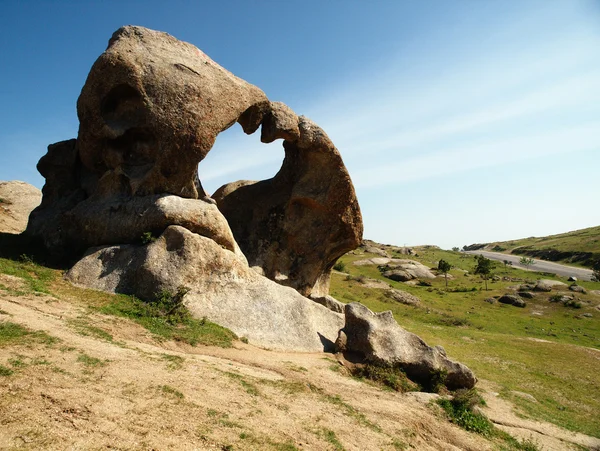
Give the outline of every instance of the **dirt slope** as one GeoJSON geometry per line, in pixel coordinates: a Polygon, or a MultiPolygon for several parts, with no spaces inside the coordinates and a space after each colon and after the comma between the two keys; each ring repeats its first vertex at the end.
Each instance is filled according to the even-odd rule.
{"type": "MultiPolygon", "coordinates": [[[[339,366],[331,355],[270,352],[237,342],[234,348],[193,347],[175,342],[158,342],[139,326],[123,319],[91,313],[76,299],[58,299],[48,296],[15,296],[0,290],[0,321],[10,321],[47,334],[33,336],[11,344],[0,344],[0,364],[14,372],[0,378],[0,449],[265,449],[358,450],[399,449],[438,450],[486,450],[495,448],[489,441],[451,425],[436,407],[428,404],[433,395],[420,393],[400,394],[383,390],[339,373],[339,366]]],[[[574,449],[567,443],[574,441],[588,445],[585,437],[565,437],[551,438],[548,449],[574,449]]],[[[19,280],[4,277],[3,286],[18,289],[19,280]]],[[[497,411],[501,420],[511,413],[503,404],[497,411]]],[[[549,433],[544,429],[537,443],[544,444],[549,433]]]]}

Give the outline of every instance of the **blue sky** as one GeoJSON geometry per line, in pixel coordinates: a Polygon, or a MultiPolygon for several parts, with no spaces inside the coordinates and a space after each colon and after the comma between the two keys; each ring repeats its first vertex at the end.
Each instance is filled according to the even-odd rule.
{"type": "MultiPolygon", "coordinates": [[[[600,50],[600,2],[571,0],[457,1],[257,1],[200,2],[192,1],[4,1],[0,2],[0,105],[0,180],[24,180],[41,188],[43,180],[34,167],[49,143],[77,136],[76,100],[90,68],[117,27],[130,23],[164,31],[196,45],[222,66],[264,90],[271,100],[284,101],[299,114],[309,116],[327,132],[342,154],[357,189],[365,224],[365,237],[389,244],[437,244],[445,248],[478,242],[551,234],[600,224],[600,50]]],[[[245,136],[237,125],[219,136],[215,146],[198,170],[208,192],[232,180],[269,178],[277,172],[284,157],[280,142],[262,145],[257,135],[245,136]]]]}

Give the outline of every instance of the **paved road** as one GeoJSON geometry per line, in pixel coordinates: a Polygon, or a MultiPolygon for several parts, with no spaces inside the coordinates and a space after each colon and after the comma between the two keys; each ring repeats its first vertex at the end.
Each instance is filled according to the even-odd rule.
{"type": "Polygon", "coordinates": [[[467,254],[482,255],[489,259],[501,261],[507,260],[512,262],[513,266],[534,271],[553,273],[565,277],[574,276],[581,280],[591,280],[592,270],[564,265],[547,261],[534,259],[534,264],[527,268],[519,264],[520,256],[479,250],[477,251],[466,251],[467,254]]]}

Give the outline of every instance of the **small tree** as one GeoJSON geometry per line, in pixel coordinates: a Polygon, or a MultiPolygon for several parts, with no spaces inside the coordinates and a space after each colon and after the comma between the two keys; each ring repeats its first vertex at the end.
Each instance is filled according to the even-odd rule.
{"type": "Polygon", "coordinates": [[[524,256],[519,261],[519,263],[527,269],[535,263],[535,261],[533,258],[529,258],[524,256]]]}
{"type": "Polygon", "coordinates": [[[441,259],[438,264],[438,271],[442,272],[444,274],[445,280],[446,290],[448,286],[448,281],[447,276],[452,267],[451,264],[446,261],[442,259],[441,259]]]}
{"type": "Polygon", "coordinates": [[[485,258],[482,254],[476,257],[477,262],[476,266],[474,270],[474,274],[479,274],[481,278],[485,281],[485,286],[487,292],[488,290],[487,280],[490,278],[493,268],[493,262],[489,259],[485,258]]]}
{"type": "Polygon", "coordinates": [[[512,261],[508,260],[504,259],[506,260],[503,260],[503,262],[505,266],[505,267],[512,266],[513,262],[512,264],[512,261]]]}
{"type": "Polygon", "coordinates": [[[457,252],[459,252],[459,247],[454,247],[453,246],[452,251],[457,252]]]}

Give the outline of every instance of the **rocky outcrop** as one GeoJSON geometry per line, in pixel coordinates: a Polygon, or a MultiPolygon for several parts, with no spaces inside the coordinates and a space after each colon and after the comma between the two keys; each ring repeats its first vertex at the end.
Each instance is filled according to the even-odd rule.
{"type": "Polygon", "coordinates": [[[383,276],[392,280],[403,282],[415,279],[435,279],[436,275],[426,266],[416,261],[400,259],[392,259],[382,268],[380,268],[383,276]]]}
{"type": "Polygon", "coordinates": [[[505,304],[511,305],[522,308],[526,307],[526,305],[525,301],[518,296],[517,295],[505,294],[498,298],[498,302],[505,304]]]}
{"type": "Polygon", "coordinates": [[[261,276],[249,268],[244,258],[224,248],[211,239],[199,235],[179,226],[169,226],[158,239],[146,245],[121,245],[91,249],[67,274],[66,278],[75,284],[116,293],[134,294],[144,299],[151,300],[160,292],[166,291],[174,293],[181,287],[188,289],[183,302],[195,317],[205,317],[230,329],[239,336],[248,338],[249,342],[264,348],[300,351],[317,351],[330,350],[344,321],[342,316],[302,296],[291,288],[284,287],[261,276]]]}
{"type": "Polygon", "coordinates": [[[390,298],[397,302],[407,305],[416,306],[420,305],[420,299],[416,296],[404,291],[395,289],[390,289],[385,292],[386,297],[390,298]]]}
{"type": "Polygon", "coordinates": [[[359,355],[365,361],[377,365],[397,367],[405,371],[408,377],[420,383],[426,384],[433,378],[445,373],[445,385],[450,389],[471,388],[476,384],[477,379],[471,370],[461,363],[455,362],[447,358],[442,347],[430,347],[416,335],[409,332],[400,327],[393,317],[391,311],[374,313],[364,306],[358,303],[346,304],[345,311],[345,324],[336,342],[338,349],[342,352],[359,355]]]}
{"type": "Polygon", "coordinates": [[[539,279],[533,289],[536,291],[545,292],[549,292],[555,287],[567,287],[567,284],[563,283],[563,282],[547,279],[539,279]]]}
{"type": "Polygon", "coordinates": [[[362,220],[354,190],[340,155],[323,130],[282,103],[270,102],[261,90],[228,72],[191,44],[179,41],[168,34],[130,25],[115,31],[105,52],[94,63],[76,105],[80,124],[78,138],[53,144],[38,164],[38,170],[46,178],[41,205],[32,212],[26,236],[39,240],[56,259],[70,261],[85,255],[69,272],[68,277],[74,283],[107,291],[131,294],[151,301],[157,292],[186,287],[185,303],[197,317],[205,316],[263,347],[306,351],[322,350],[331,345],[343,323],[342,316],[297,293],[311,294],[336,306],[327,296],[330,270],[339,256],[359,245],[362,238],[362,220]],[[219,190],[219,205],[205,193],[198,177],[198,165],[212,148],[217,135],[238,121],[247,134],[261,128],[261,140],[266,143],[282,138],[286,156],[282,168],[273,179],[258,183],[237,182],[219,190]],[[296,289],[283,287],[263,275],[296,289]]]}
{"type": "Polygon", "coordinates": [[[40,239],[54,256],[64,260],[80,256],[87,247],[136,242],[143,233],[160,234],[168,225],[180,225],[211,239],[231,250],[239,244],[252,266],[261,267],[267,277],[295,288],[303,294],[327,295],[331,268],[339,256],[359,245],[362,236],[362,219],[352,184],[339,153],[322,129],[308,119],[297,115],[283,103],[269,101],[260,89],[240,79],[221,67],[193,45],[179,41],[168,34],[133,26],[127,26],[115,31],[106,50],[93,65],[77,103],[80,125],[78,139],[52,144],[37,166],[46,181],[42,205],[33,212],[27,231],[29,236],[40,239]],[[261,140],[266,143],[282,138],[286,155],[282,168],[273,179],[257,183],[237,182],[222,188],[216,196],[226,219],[217,210],[203,189],[197,173],[198,166],[212,147],[217,135],[238,121],[246,133],[253,133],[261,126],[261,140]],[[227,221],[233,234],[219,235],[227,221]]]}
{"type": "Polygon", "coordinates": [[[42,195],[41,191],[37,188],[27,183],[20,181],[0,181],[0,233],[18,234],[24,231],[26,228],[29,216],[32,210],[40,204],[42,195]]]}
{"type": "Polygon", "coordinates": [[[304,295],[326,296],[328,292],[330,272],[339,257],[358,246],[362,237],[362,220],[352,184],[339,153],[325,133],[309,119],[296,116],[292,111],[277,104],[269,104],[250,111],[240,122],[246,132],[253,132],[260,117],[263,121],[262,141],[269,142],[276,138],[284,138],[285,159],[281,168],[274,178],[259,182],[237,182],[223,186],[213,196],[231,226],[234,236],[251,265],[262,267],[266,276],[281,283],[295,288],[304,295]]]}

